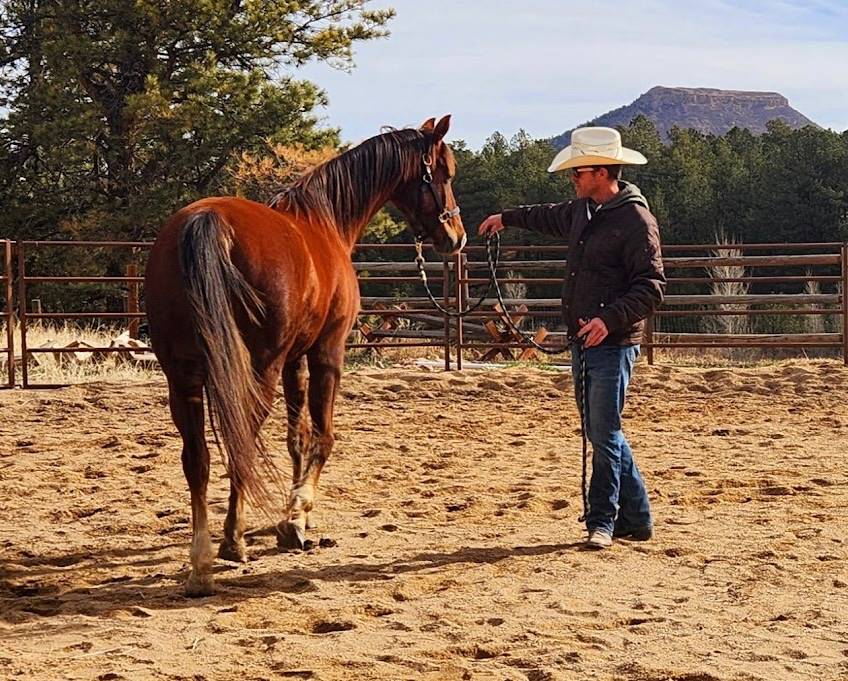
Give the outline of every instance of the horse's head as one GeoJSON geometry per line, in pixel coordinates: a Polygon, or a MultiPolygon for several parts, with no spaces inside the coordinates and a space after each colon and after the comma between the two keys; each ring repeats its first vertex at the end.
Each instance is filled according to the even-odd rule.
{"type": "Polygon", "coordinates": [[[451,149],[443,139],[450,126],[450,115],[445,115],[437,124],[434,118],[429,119],[419,128],[424,138],[416,141],[423,146],[416,148],[415,169],[407,180],[400,185],[391,200],[406,217],[417,239],[431,241],[438,252],[444,255],[453,255],[463,248],[467,239],[451,184],[456,168],[455,160],[451,149]]]}

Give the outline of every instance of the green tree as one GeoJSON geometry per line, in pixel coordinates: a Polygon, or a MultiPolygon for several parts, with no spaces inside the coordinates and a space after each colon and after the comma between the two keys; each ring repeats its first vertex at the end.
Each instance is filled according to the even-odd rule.
{"type": "Polygon", "coordinates": [[[670,221],[668,209],[668,179],[671,174],[669,166],[668,150],[654,124],[646,117],[640,114],[626,127],[619,127],[623,143],[627,147],[637,150],[648,159],[647,165],[626,167],[622,178],[637,185],[645,196],[661,227],[668,225],[670,221]]]}
{"type": "Polygon", "coordinates": [[[715,209],[717,200],[712,183],[715,161],[712,146],[714,138],[694,130],[674,128],[670,131],[670,146],[667,153],[667,171],[665,178],[668,218],[664,233],[670,242],[685,243],[712,243],[717,226],[715,209]]]}
{"type": "Polygon", "coordinates": [[[344,69],[351,67],[353,44],[387,34],[384,28],[394,10],[367,10],[367,0],[217,0],[160,2],[156,0],[6,0],[0,4],[0,25],[4,38],[0,52],[0,103],[7,111],[0,127],[0,184],[5,212],[2,235],[15,238],[104,237],[119,239],[150,238],[163,217],[190,200],[220,191],[229,164],[237,163],[240,152],[261,150],[267,144],[300,144],[310,149],[338,143],[336,130],[318,130],[313,110],[326,99],[316,84],[291,78],[290,72],[312,59],[324,60],[344,69]]]}
{"type": "Polygon", "coordinates": [[[772,121],[762,138],[763,158],[761,189],[767,202],[758,218],[763,229],[762,238],[768,241],[831,241],[844,239],[845,215],[848,210],[848,179],[845,174],[846,162],[846,147],[844,138],[831,131],[808,126],[799,130],[792,130],[784,123],[772,121]]]}
{"type": "MultiPolygon", "coordinates": [[[[548,173],[547,168],[554,154],[554,150],[546,140],[534,140],[522,130],[510,139],[497,132],[490,136],[479,153],[468,150],[463,143],[455,144],[454,149],[457,159],[456,195],[462,209],[463,221],[467,230],[473,234],[481,221],[487,216],[506,208],[522,204],[554,202],[561,201],[573,196],[573,189],[566,175],[548,173]]],[[[528,232],[511,230],[503,234],[503,241],[510,243],[536,243],[540,237],[528,232]]]]}

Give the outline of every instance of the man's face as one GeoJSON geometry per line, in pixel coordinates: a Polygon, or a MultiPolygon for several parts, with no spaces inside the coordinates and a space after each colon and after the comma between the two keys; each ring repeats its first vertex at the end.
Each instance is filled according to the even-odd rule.
{"type": "Polygon", "coordinates": [[[602,187],[605,182],[608,183],[607,176],[605,169],[599,169],[592,167],[580,167],[571,170],[571,178],[575,188],[575,193],[577,198],[590,198],[602,187]]]}

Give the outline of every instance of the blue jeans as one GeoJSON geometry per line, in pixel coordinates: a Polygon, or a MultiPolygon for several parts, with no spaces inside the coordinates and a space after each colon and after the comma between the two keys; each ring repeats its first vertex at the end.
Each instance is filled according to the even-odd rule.
{"type": "Polygon", "coordinates": [[[615,528],[630,529],[652,526],[650,505],[646,489],[622,429],[621,416],[634,362],[639,354],[639,346],[600,345],[584,350],[579,346],[572,346],[572,367],[578,408],[582,408],[581,379],[583,358],[585,354],[587,371],[586,382],[587,400],[585,418],[586,430],[593,449],[592,472],[588,495],[589,506],[586,521],[588,530],[599,529],[612,534],[615,528]]]}

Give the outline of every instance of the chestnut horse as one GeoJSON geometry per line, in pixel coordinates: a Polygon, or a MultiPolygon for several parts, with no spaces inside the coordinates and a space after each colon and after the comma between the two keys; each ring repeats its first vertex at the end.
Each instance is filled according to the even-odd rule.
{"type": "Polygon", "coordinates": [[[232,196],[202,199],[180,210],[165,223],[150,254],[145,278],[146,306],[153,348],[168,379],[170,411],[183,440],[182,465],[191,493],[193,538],[190,554],[192,568],[185,588],[188,595],[211,594],[213,553],[207,519],[208,448],[205,441],[204,391],[214,432],[220,437],[230,481],[229,506],[218,556],[227,560],[245,561],[243,502],[245,497],[262,509],[286,511],[277,528],[281,548],[303,548],[318,479],[333,447],[333,409],[342,369],[346,341],[359,308],[358,282],[350,259],[353,248],[371,217],[389,200],[404,213],[417,239],[429,239],[440,254],[456,254],[467,240],[450,183],[456,168],[452,152],[443,139],[449,128],[449,115],[437,122],[431,118],[418,129],[395,130],[373,137],[306,174],[266,206],[232,196]],[[282,486],[280,475],[263,445],[259,432],[270,410],[281,375],[287,408],[288,450],[293,464],[292,485],[286,506],[275,502],[274,488],[282,486]]]}

